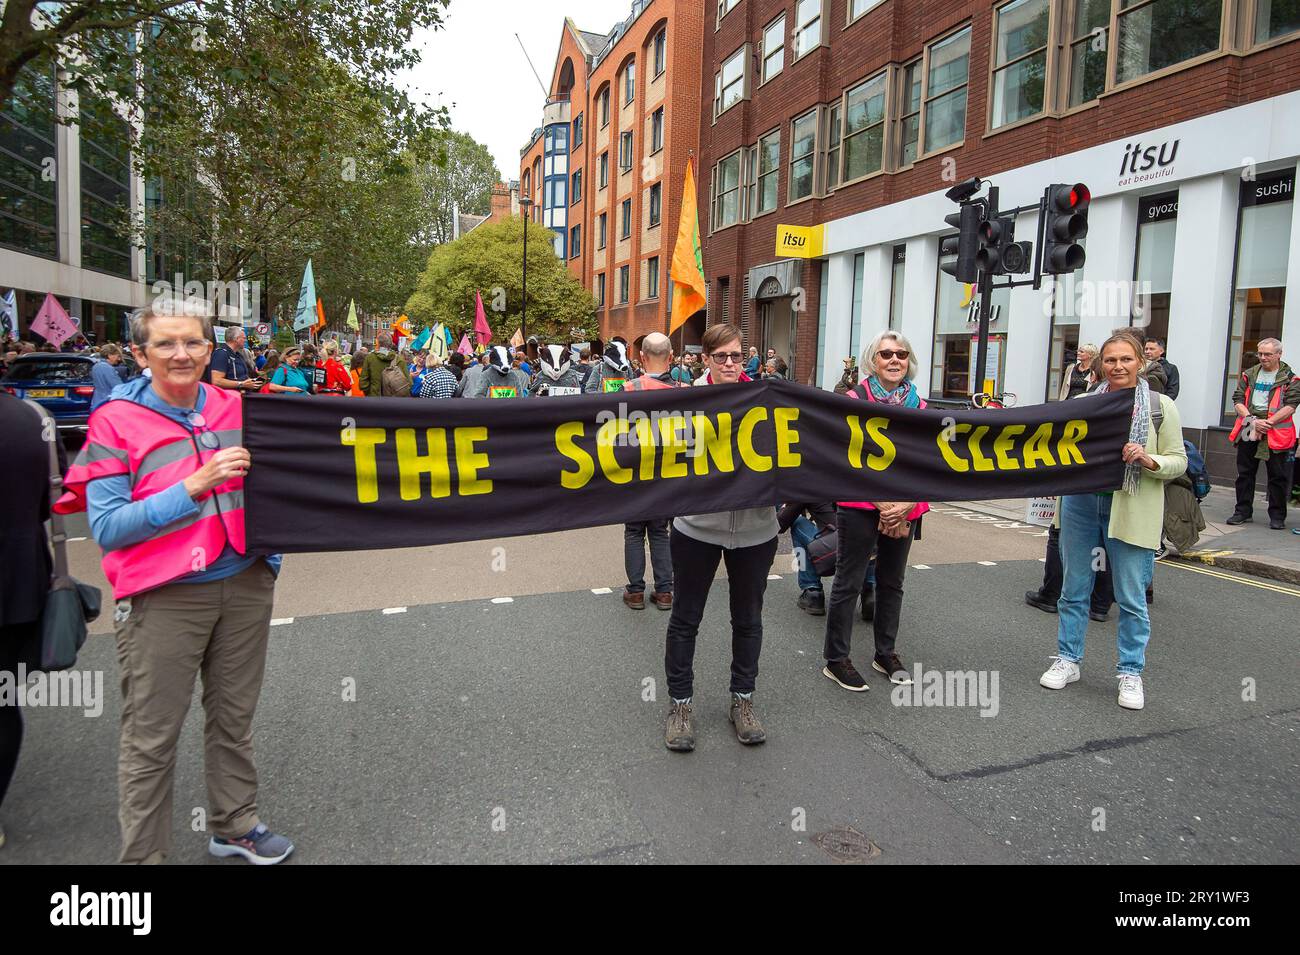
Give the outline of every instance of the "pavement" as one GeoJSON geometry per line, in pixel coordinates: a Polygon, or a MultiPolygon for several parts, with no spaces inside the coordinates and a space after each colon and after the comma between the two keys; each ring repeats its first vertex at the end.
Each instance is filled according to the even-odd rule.
{"type": "MultiPolygon", "coordinates": [[[[1291,528],[1300,528],[1300,518],[1295,507],[1289,509],[1285,531],[1270,530],[1267,515],[1267,503],[1263,494],[1256,494],[1253,523],[1230,526],[1225,523],[1235,509],[1235,492],[1230,488],[1214,486],[1201,506],[1207,526],[1195,548],[1176,556],[1180,559],[1292,584],[1300,584],[1300,535],[1292,534],[1291,528]]],[[[1012,520],[1025,520],[1027,501],[1018,499],[963,502],[962,506],[977,512],[1012,520]]]]}
{"type": "MultiPolygon", "coordinates": [[[[668,614],[622,606],[621,526],[411,550],[288,556],[279,587],[255,737],[263,819],[298,843],[292,863],[484,862],[997,863],[1295,863],[1300,860],[1300,693],[1295,650],[1300,589],[1189,563],[1158,564],[1145,711],[1116,706],[1116,623],[1092,624],[1083,680],[1057,693],[1037,686],[1055,648],[1056,618],[1024,605],[1023,594],[1041,580],[1044,531],[1011,517],[940,504],[911,554],[899,647],[904,663],[941,676],[903,690],[868,671],[869,693],[845,693],[821,675],[824,620],[801,613],[787,537],[771,569],[756,706],[770,737],[763,747],[741,747],[726,722],[729,629],[725,577],[716,581],[699,638],[696,664],[698,749],[687,755],[664,750],[663,640],[668,614]]],[[[74,707],[32,708],[16,779],[0,812],[9,840],[0,863],[110,863],[116,856],[116,743],[119,708],[113,640],[99,626],[83,651],[78,670],[102,674],[103,714],[90,718],[74,707]]],[[[171,863],[241,865],[206,855],[200,704],[196,697],[179,744],[171,863]]],[[[93,542],[74,542],[73,564],[93,580],[97,563],[93,542]]],[[[869,664],[870,627],[855,622],[855,657],[869,664]]]]}

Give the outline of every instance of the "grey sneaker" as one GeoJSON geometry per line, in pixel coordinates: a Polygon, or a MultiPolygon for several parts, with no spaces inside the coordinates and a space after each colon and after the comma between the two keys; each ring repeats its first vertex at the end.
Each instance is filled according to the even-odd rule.
{"type": "Polygon", "coordinates": [[[665,731],[665,744],[670,751],[686,752],[692,751],[695,747],[695,734],[691,712],[691,704],[687,702],[672,702],[668,716],[665,731]]]}
{"type": "Polygon", "coordinates": [[[733,693],[729,711],[729,719],[735,729],[738,740],[744,745],[754,745],[764,743],[766,736],[761,724],[754,712],[752,698],[745,698],[733,693]]]}
{"type": "Polygon", "coordinates": [[[241,837],[230,840],[215,836],[210,840],[209,851],[211,855],[219,857],[240,856],[255,865],[275,865],[285,860],[294,850],[294,844],[287,838],[273,833],[263,824],[259,823],[253,830],[241,837]]]}

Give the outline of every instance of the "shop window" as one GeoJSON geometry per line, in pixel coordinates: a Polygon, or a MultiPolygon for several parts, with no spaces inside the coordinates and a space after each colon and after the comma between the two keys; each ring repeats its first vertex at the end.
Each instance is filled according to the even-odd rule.
{"type": "Polygon", "coordinates": [[[896,245],[892,251],[892,271],[889,328],[893,330],[902,330],[903,300],[906,264],[906,245],[896,245]]]}
{"type": "Polygon", "coordinates": [[[1235,270],[1232,321],[1227,357],[1223,423],[1228,424],[1233,416],[1232,397],[1240,373],[1258,362],[1254,352],[1260,339],[1282,339],[1296,172],[1292,169],[1260,175],[1255,181],[1242,182],[1235,270]]]}
{"type": "Polygon", "coordinates": [[[1223,0],[1116,0],[1120,8],[1116,12],[1116,82],[1121,84],[1219,49],[1223,0]]]}
{"type": "Polygon", "coordinates": [[[1141,326],[1149,337],[1167,338],[1172,287],[1178,204],[1178,194],[1174,192],[1141,199],[1139,203],[1139,220],[1134,274],[1135,284],[1131,324],[1141,326]]]}
{"type": "MultiPolygon", "coordinates": [[[[850,318],[850,328],[849,355],[854,357],[860,364],[861,360],[860,349],[864,319],[863,312],[863,297],[865,270],[865,253],[857,253],[854,257],[852,304],[850,318]]],[[[870,370],[863,370],[862,375],[868,374],[870,370]]]]}
{"type": "Polygon", "coordinates": [[[993,95],[990,128],[994,129],[1044,113],[1051,8],[1049,0],[1015,0],[995,11],[996,48],[993,75],[993,95]]]}
{"type": "MultiPolygon", "coordinates": [[[[961,283],[940,268],[937,275],[937,289],[935,310],[933,362],[931,374],[931,394],[947,398],[964,398],[983,386],[982,376],[975,376],[976,339],[978,334],[978,300],[974,286],[961,283]]],[[[1003,286],[993,290],[988,360],[984,377],[993,378],[994,391],[1002,391],[1005,378],[1005,354],[1011,290],[1003,286]]],[[[940,257],[940,266],[955,262],[956,254],[940,257]]]]}

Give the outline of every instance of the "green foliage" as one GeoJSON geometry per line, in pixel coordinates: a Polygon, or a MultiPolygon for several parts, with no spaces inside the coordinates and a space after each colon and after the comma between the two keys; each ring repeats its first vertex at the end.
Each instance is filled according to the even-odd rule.
{"type": "Polygon", "coordinates": [[[295,344],[296,340],[295,334],[291,328],[284,325],[281,325],[273,337],[272,342],[276,350],[283,352],[287,348],[295,344]]]}
{"type": "Polygon", "coordinates": [[[472,215],[488,215],[490,211],[491,188],[502,179],[488,148],[463,132],[447,131],[437,137],[435,161],[420,167],[421,200],[428,219],[420,238],[427,249],[453,239],[455,212],[472,215]]]}
{"type": "MultiPolygon", "coordinates": [[[[520,217],[493,224],[483,224],[460,240],[435,247],[415,289],[407,301],[405,311],[412,321],[427,326],[442,321],[454,330],[473,328],[475,292],[481,292],[495,341],[507,340],[521,324],[523,241],[525,219],[520,217]]],[[[557,341],[582,340],[596,336],[595,303],[590,293],[575,280],[553,250],[554,232],[531,221],[528,226],[528,334],[557,341]]]]}

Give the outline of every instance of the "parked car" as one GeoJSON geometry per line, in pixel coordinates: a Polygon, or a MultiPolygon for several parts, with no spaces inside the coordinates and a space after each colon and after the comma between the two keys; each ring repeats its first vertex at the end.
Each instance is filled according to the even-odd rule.
{"type": "Polygon", "coordinates": [[[85,430],[90,412],[90,406],[94,391],[91,375],[92,359],[87,356],[52,353],[33,353],[20,356],[13,361],[0,384],[10,394],[20,398],[30,398],[41,404],[53,415],[60,430],[85,430]]]}

